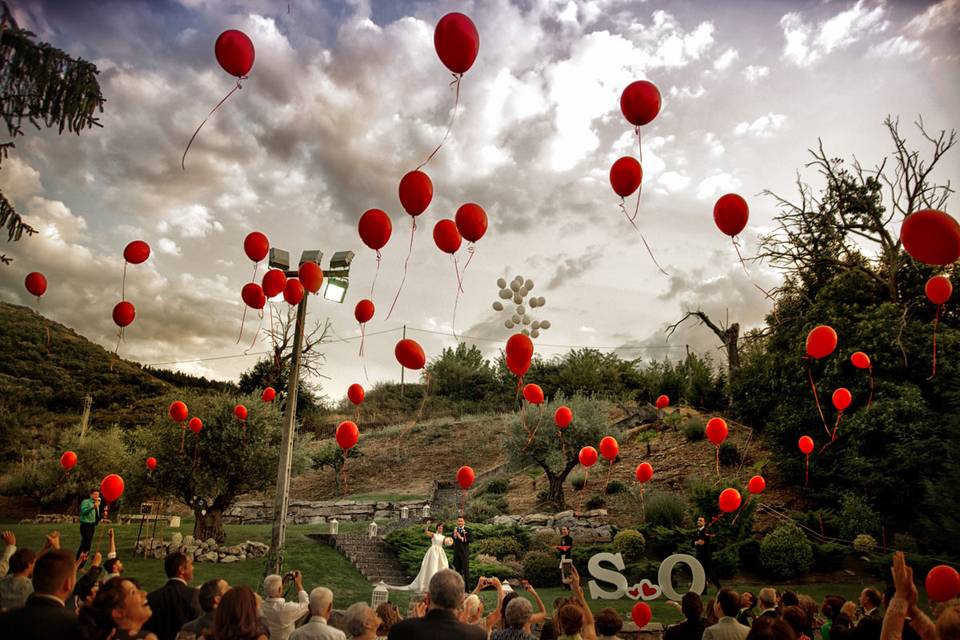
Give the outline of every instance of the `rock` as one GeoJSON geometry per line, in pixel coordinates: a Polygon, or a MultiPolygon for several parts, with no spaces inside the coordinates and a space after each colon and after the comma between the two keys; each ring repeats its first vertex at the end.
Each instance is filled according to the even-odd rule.
{"type": "Polygon", "coordinates": [[[555,529],[551,527],[542,527],[534,530],[534,535],[539,536],[548,536],[553,537],[557,535],[557,533],[555,529]]]}
{"type": "Polygon", "coordinates": [[[238,560],[244,560],[248,557],[246,555],[241,553],[237,557],[238,560]]]}
{"type": "Polygon", "coordinates": [[[180,532],[176,532],[171,535],[171,540],[170,542],[171,546],[178,547],[183,543],[183,536],[180,532]]]}
{"type": "Polygon", "coordinates": [[[215,552],[211,551],[203,554],[197,559],[201,562],[217,562],[219,555],[215,552]]]}
{"type": "Polygon", "coordinates": [[[222,563],[228,564],[231,563],[236,562],[238,561],[238,557],[234,555],[227,555],[220,559],[221,564],[222,563]]]}
{"type": "Polygon", "coordinates": [[[187,535],[183,537],[183,539],[182,543],[187,546],[190,546],[195,544],[195,540],[193,536],[191,535],[187,535]]]}
{"type": "Polygon", "coordinates": [[[183,552],[187,555],[194,555],[200,547],[194,544],[184,545],[183,552]]]}
{"type": "Polygon", "coordinates": [[[562,511],[557,513],[553,516],[555,520],[558,520],[568,518],[573,518],[574,514],[573,510],[562,511]]]}
{"type": "Polygon", "coordinates": [[[526,515],[520,519],[523,524],[534,525],[547,525],[551,519],[551,515],[540,513],[526,515]]]}
{"type": "Polygon", "coordinates": [[[511,525],[515,524],[518,520],[517,516],[503,515],[498,515],[493,518],[492,523],[495,525],[511,525]]]}

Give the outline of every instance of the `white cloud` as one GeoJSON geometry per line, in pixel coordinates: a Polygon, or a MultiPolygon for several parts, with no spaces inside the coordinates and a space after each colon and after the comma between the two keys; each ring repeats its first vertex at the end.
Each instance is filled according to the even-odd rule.
{"type": "Polygon", "coordinates": [[[773,135],[773,132],[781,128],[788,117],[782,114],[776,114],[771,112],[767,114],[759,117],[751,122],[747,121],[743,121],[736,125],[733,131],[736,136],[750,135],[757,137],[769,137],[773,135]]]}
{"type": "Polygon", "coordinates": [[[885,58],[898,58],[910,56],[920,53],[924,50],[924,46],[922,42],[918,40],[903,37],[898,35],[873,46],[868,51],[869,56],[885,58]]]}
{"type": "Polygon", "coordinates": [[[719,139],[717,135],[712,132],[707,132],[703,138],[703,143],[709,148],[710,154],[714,157],[719,157],[725,153],[725,148],[719,139]]]}
{"type": "Polygon", "coordinates": [[[760,65],[748,65],[743,71],[744,79],[750,84],[756,84],[762,79],[768,77],[770,71],[769,67],[760,65]]]}
{"type": "Polygon", "coordinates": [[[658,180],[658,184],[662,185],[668,192],[675,193],[681,191],[688,186],[691,180],[690,177],[674,171],[666,171],[659,176],[658,180]]]}
{"type": "Polygon", "coordinates": [[[3,161],[0,173],[0,189],[9,200],[17,201],[43,191],[39,172],[25,162],[15,156],[3,161]]]}
{"type": "Polygon", "coordinates": [[[177,256],[181,256],[181,250],[177,243],[171,239],[165,237],[158,240],[158,251],[163,254],[177,256]]]}
{"type": "Polygon", "coordinates": [[[922,35],[935,30],[954,26],[960,23],[960,0],[943,0],[931,5],[923,12],[912,18],[906,26],[906,30],[917,35],[922,35]]]}
{"type": "Polygon", "coordinates": [[[725,172],[719,172],[703,180],[698,184],[696,197],[700,200],[704,200],[718,196],[722,194],[736,191],[742,184],[740,180],[732,174],[725,172]]]}
{"type": "Polygon", "coordinates": [[[202,205],[195,204],[172,208],[168,210],[157,225],[157,230],[161,233],[168,233],[177,228],[182,236],[188,238],[202,238],[213,232],[218,232],[223,230],[221,223],[214,219],[209,209],[202,205]]]}
{"type": "Polygon", "coordinates": [[[561,22],[570,24],[574,26],[578,26],[578,8],[576,3],[572,0],[570,0],[562,11],[557,15],[557,19],[561,22]]]}
{"type": "Polygon", "coordinates": [[[705,88],[701,85],[699,85],[695,88],[687,86],[680,88],[674,85],[670,89],[670,93],[671,97],[685,99],[696,99],[702,97],[706,94],[705,88]]]}
{"type": "Polygon", "coordinates": [[[786,41],[783,52],[783,57],[799,66],[809,66],[836,50],[843,49],[868,36],[885,31],[890,23],[884,19],[885,7],[882,1],[870,0],[858,0],[853,6],[817,24],[807,23],[798,12],[786,13],[779,22],[786,41]]]}
{"type": "Polygon", "coordinates": [[[739,58],[739,54],[737,50],[729,47],[724,53],[715,60],[713,64],[713,68],[718,71],[724,70],[730,67],[733,62],[739,58]]]}

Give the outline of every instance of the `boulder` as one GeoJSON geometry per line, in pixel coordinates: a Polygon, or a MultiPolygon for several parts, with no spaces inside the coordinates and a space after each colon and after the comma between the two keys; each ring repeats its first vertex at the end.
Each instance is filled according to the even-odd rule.
{"type": "Polygon", "coordinates": [[[183,536],[180,532],[176,532],[171,535],[171,539],[170,544],[174,547],[179,547],[183,542],[183,536]]]}
{"type": "Polygon", "coordinates": [[[231,563],[236,562],[238,561],[238,557],[234,555],[227,555],[220,559],[221,564],[222,563],[228,564],[231,563]]]}
{"type": "Polygon", "coordinates": [[[513,525],[517,523],[519,519],[517,516],[505,515],[498,515],[493,518],[492,523],[495,525],[513,525]]]}
{"type": "Polygon", "coordinates": [[[198,559],[201,562],[217,562],[219,556],[216,552],[213,551],[202,554],[198,559]]]}
{"type": "Polygon", "coordinates": [[[194,545],[195,543],[194,537],[191,535],[187,535],[183,537],[183,544],[187,546],[194,545]]]}
{"type": "Polygon", "coordinates": [[[521,517],[521,523],[528,525],[541,525],[546,526],[553,519],[549,514],[537,513],[521,517]]]}

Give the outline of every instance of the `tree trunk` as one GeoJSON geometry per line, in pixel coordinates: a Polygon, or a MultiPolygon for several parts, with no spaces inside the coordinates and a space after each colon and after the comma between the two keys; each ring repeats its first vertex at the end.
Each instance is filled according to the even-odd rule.
{"type": "Polygon", "coordinates": [[[565,474],[559,474],[548,473],[549,487],[548,499],[551,505],[558,511],[563,511],[565,508],[565,500],[563,484],[566,476],[565,474]]]}
{"type": "Polygon", "coordinates": [[[728,360],[728,384],[732,384],[739,374],[740,368],[740,362],[738,345],[739,339],[739,323],[733,323],[725,332],[723,340],[726,348],[728,360]]]}
{"type": "Polygon", "coordinates": [[[227,539],[223,527],[222,518],[223,512],[221,508],[216,506],[212,506],[206,509],[194,507],[195,519],[196,517],[193,535],[197,541],[203,541],[213,537],[220,544],[227,539]]]}

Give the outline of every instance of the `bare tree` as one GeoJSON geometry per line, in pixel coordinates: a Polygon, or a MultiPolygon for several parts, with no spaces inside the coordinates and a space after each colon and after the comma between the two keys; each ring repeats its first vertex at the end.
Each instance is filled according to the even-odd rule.
{"type": "Polygon", "coordinates": [[[667,329],[667,337],[669,338],[683,322],[692,317],[698,318],[701,324],[706,325],[721,341],[726,351],[728,366],[728,388],[739,374],[740,368],[739,343],[740,333],[740,324],[735,322],[727,326],[724,322],[718,326],[701,309],[695,311],[688,311],[682,318],[667,329]]]}

